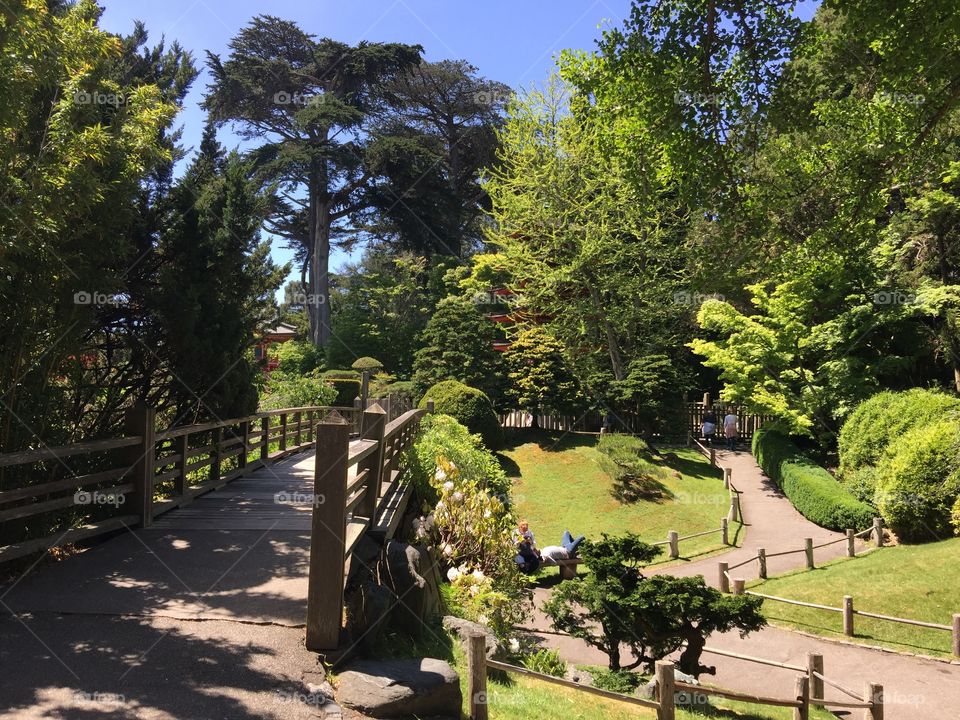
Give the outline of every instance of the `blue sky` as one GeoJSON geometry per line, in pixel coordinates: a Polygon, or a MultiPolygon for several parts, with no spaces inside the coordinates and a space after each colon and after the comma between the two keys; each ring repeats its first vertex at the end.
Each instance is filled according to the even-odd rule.
{"type": "MultiPolygon", "coordinates": [[[[630,0],[371,0],[307,1],[277,0],[267,3],[239,0],[227,2],[208,0],[100,0],[105,9],[101,25],[111,32],[128,33],[137,19],[144,21],[154,44],[164,35],[168,41],[176,40],[193,53],[203,71],[193,87],[178,121],[184,126],[184,144],[188,149],[198,145],[205,117],[199,106],[208,81],[205,65],[205,50],[226,56],[228,42],[256,14],[271,14],[297,22],[307,32],[354,44],[362,40],[403,42],[423,45],[426,60],[465,59],[477,67],[483,76],[519,88],[543,81],[553,69],[556,55],[565,48],[592,49],[604,26],[619,25],[629,12],[630,0]]],[[[292,255],[274,239],[272,253],[275,260],[285,263],[292,255]]],[[[219,138],[228,148],[239,144],[236,138],[224,130],[219,138]]],[[[799,15],[809,18],[814,2],[806,2],[799,15]]],[[[334,253],[333,266],[344,261],[345,255],[334,253]]]]}

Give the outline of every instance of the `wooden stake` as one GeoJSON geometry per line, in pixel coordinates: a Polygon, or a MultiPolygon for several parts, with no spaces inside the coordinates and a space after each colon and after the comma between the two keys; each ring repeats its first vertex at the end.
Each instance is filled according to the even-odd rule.
{"type": "Polygon", "coordinates": [[[815,569],[814,558],[813,538],[805,538],[804,540],[806,560],[806,565],[807,569],[815,569]]]}
{"type": "Polygon", "coordinates": [[[657,661],[655,665],[656,685],[660,707],[657,714],[658,720],[675,720],[675,690],[674,667],[673,663],[668,661],[657,661]]]}
{"type": "Polygon", "coordinates": [[[719,573],[718,577],[719,585],[719,589],[724,593],[730,593],[729,578],[727,573],[728,569],[728,563],[721,560],[718,564],[718,569],[719,573]]]}
{"type": "Polygon", "coordinates": [[[794,720],[808,720],[809,716],[809,687],[807,675],[798,675],[796,679],[796,695],[797,699],[800,703],[800,707],[794,708],[793,716],[794,720]]]}
{"type": "Polygon", "coordinates": [[[853,597],[848,595],[844,596],[842,608],[843,610],[843,630],[845,635],[850,637],[854,636],[854,616],[853,597]]]}
{"type": "Polygon", "coordinates": [[[848,557],[855,557],[855,531],[852,529],[847,529],[846,532],[847,544],[846,542],[847,549],[847,553],[846,553],[848,557]]]}
{"type": "Polygon", "coordinates": [[[758,556],[758,563],[759,567],[758,574],[761,579],[767,579],[767,562],[765,550],[764,548],[758,548],[757,552],[758,556]]]}
{"type": "Polygon", "coordinates": [[[478,633],[469,635],[467,652],[468,672],[469,711],[471,720],[488,720],[487,692],[486,683],[487,678],[486,659],[486,645],[484,636],[478,633]]]}
{"type": "Polygon", "coordinates": [[[815,673],[822,675],[824,670],[823,655],[818,653],[810,652],[807,657],[809,685],[811,701],[820,700],[824,699],[824,684],[822,678],[817,676],[815,673]]]}
{"type": "Polygon", "coordinates": [[[670,559],[675,559],[679,558],[679,533],[673,529],[668,532],[669,554],[670,559]]]}

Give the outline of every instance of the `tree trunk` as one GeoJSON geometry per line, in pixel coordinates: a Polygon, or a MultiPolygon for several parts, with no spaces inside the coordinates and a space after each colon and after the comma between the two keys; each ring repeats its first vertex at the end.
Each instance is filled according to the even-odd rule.
{"type": "Polygon", "coordinates": [[[714,675],[716,671],[715,667],[707,667],[700,664],[700,660],[705,644],[705,638],[696,629],[688,628],[682,634],[686,642],[686,646],[679,658],[678,666],[681,671],[696,677],[703,673],[714,675]]]}

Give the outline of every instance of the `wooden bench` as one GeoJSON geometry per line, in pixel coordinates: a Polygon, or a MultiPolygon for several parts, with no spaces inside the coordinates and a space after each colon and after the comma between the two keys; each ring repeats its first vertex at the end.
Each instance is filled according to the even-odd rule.
{"type": "Polygon", "coordinates": [[[558,566],[561,580],[567,580],[575,578],[577,574],[577,566],[582,562],[582,558],[573,558],[557,560],[549,560],[545,558],[543,563],[543,567],[558,566]]]}

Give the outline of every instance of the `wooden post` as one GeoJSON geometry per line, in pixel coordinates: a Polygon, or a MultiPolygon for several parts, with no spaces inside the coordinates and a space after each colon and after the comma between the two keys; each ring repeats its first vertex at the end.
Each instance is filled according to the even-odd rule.
{"type": "Polygon", "coordinates": [[[468,636],[467,660],[468,670],[469,716],[471,720],[488,720],[488,713],[486,682],[487,678],[486,661],[486,643],[485,638],[482,634],[476,633],[468,636]]]}
{"type": "Polygon", "coordinates": [[[345,507],[350,425],[339,413],[333,411],[317,425],[316,433],[317,441],[310,546],[306,633],[306,648],[311,651],[332,650],[338,647],[343,606],[346,520],[345,507]]]}
{"type": "Polygon", "coordinates": [[[295,427],[294,446],[299,447],[302,442],[301,431],[302,433],[302,413],[298,410],[295,414],[295,427]]]}
{"type": "Polygon", "coordinates": [[[757,552],[758,558],[758,574],[761,579],[767,579],[767,565],[765,549],[763,548],[758,548],[757,552]]]}
{"type": "Polygon", "coordinates": [[[952,652],[955,657],[960,657],[960,613],[954,613],[952,616],[952,652]]]}
{"type": "Polygon", "coordinates": [[[725,489],[729,489],[732,479],[732,468],[724,468],[724,485],[725,489]]]}
{"type": "Polygon", "coordinates": [[[716,450],[711,445],[709,455],[710,465],[714,467],[718,466],[717,465],[716,460],[716,450]]]}
{"type": "Polygon", "coordinates": [[[358,463],[357,472],[367,471],[366,489],[364,498],[357,507],[357,514],[362,517],[370,518],[372,526],[376,521],[375,515],[381,487],[384,446],[383,438],[386,421],[386,412],[376,403],[363,412],[360,438],[366,440],[375,440],[377,444],[377,449],[358,463]]]}
{"type": "Polygon", "coordinates": [[[693,446],[693,437],[692,433],[688,433],[687,436],[687,447],[689,448],[693,446]]]}
{"type": "Polygon", "coordinates": [[[814,561],[814,557],[813,538],[804,538],[804,547],[806,559],[806,569],[814,569],[815,566],[814,561]]]}
{"type": "Polygon", "coordinates": [[[155,469],[155,410],[142,403],[138,403],[128,410],[125,419],[126,432],[130,435],[141,437],[141,442],[129,448],[128,455],[130,468],[127,473],[134,486],[132,509],[140,518],[141,525],[146,527],[152,524],[152,509],[155,469]]]}
{"type": "Polygon", "coordinates": [[[843,612],[843,630],[845,635],[850,637],[854,636],[854,615],[853,600],[852,596],[848,595],[844,596],[842,608],[843,612]]]}
{"type": "Polygon", "coordinates": [[[353,431],[359,434],[362,430],[362,425],[363,413],[366,407],[366,401],[362,400],[359,396],[354,398],[353,405],[353,414],[352,418],[354,427],[353,431]]]}
{"type": "Polygon", "coordinates": [[[362,370],[361,379],[360,395],[363,409],[366,409],[367,405],[367,401],[369,394],[370,370],[362,370]]]}
{"type": "Polygon", "coordinates": [[[883,530],[883,520],[879,517],[875,517],[873,521],[873,535],[874,533],[876,547],[883,547],[884,543],[883,530]]]}
{"type": "Polygon", "coordinates": [[[728,515],[729,520],[735,522],[740,521],[742,522],[739,493],[733,492],[730,499],[730,507],[728,515]]]}
{"type": "Polygon", "coordinates": [[[211,453],[211,462],[208,480],[214,484],[218,483],[221,477],[221,457],[222,451],[221,447],[222,437],[222,427],[217,427],[212,430],[211,437],[212,448],[211,453]]]}
{"type": "Polygon", "coordinates": [[[723,545],[729,545],[729,520],[724,516],[721,520],[720,526],[723,545]]]}
{"type": "Polygon", "coordinates": [[[796,697],[801,706],[794,708],[793,716],[794,720],[808,720],[809,716],[809,690],[808,677],[805,675],[798,675],[796,679],[796,697]]]}
{"type": "Polygon", "coordinates": [[[287,414],[283,412],[280,416],[280,430],[281,430],[279,438],[279,451],[282,452],[286,450],[287,446],[287,414]]]}
{"type": "Polygon", "coordinates": [[[673,529],[668,532],[669,556],[671,559],[675,559],[679,558],[679,533],[673,529]]]}
{"type": "Polygon", "coordinates": [[[249,450],[249,446],[250,424],[248,420],[241,423],[240,431],[242,446],[242,451],[239,456],[239,467],[246,467],[249,450]]]}
{"type": "Polygon", "coordinates": [[[180,506],[187,504],[191,500],[187,495],[187,470],[189,447],[189,438],[190,434],[187,433],[177,438],[176,446],[180,459],[177,465],[178,474],[175,478],[175,492],[180,498],[180,506]]]}
{"type": "Polygon", "coordinates": [[[674,663],[667,661],[657,661],[655,665],[655,671],[657,695],[658,702],[660,706],[657,715],[658,720],[675,720],[675,690],[674,663]]]}
{"type": "Polygon", "coordinates": [[[820,705],[814,701],[824,699],[824,685],[822,677],[818,677],[817,673],[822,676],[824,671],[823,656],[822,654],[810,652],[807,656],[807,661],[810,695],[812,703],[820,705]]]}
{"type": "Polygon", "coordinates": [[[724,593],[728,593],[730,592],[728,572],[728,563],[721,560],[718,564],[719,576],[718,575],[719,583],[719,589],[724,593]]]}
{"type": "Polygon", "coordinates": [[[270,432],[270,416],[266,416],[261,419],[260,448],[260,459],[264,462],[269,459],[269,448],[270,442],[269,438],[270,432]]]}
{"type": "Polygon", "coordinates": [[[872,707],[866,710],[864,714],[865,720],[883,720],[884,714],[883,709],[884,705],[883,688],[882,684],[871,683],[867,683],[865,687],[865,696],[864,700],[872,703],[872,707]]]}
{"type": "Polygon", "coordinates": [[[855,557],[855,531],[852,529],[846,529],[846,537],[847,541],[846,546],[846,553],[848,557],[855,557]]]}
{"type": "Polygon", "coordinates": [[[310,409],[307,413],[307,422],[306,437],[307,443],[312,445],[314,441],[314,429],[316,412],[310,409]]]}
{"type": "Polygon", "coordinates": [[[435,412],[435,402],[433,398],[428,398],[426,402],[426,413],[431,414],[435,412]]]}
{"type": "Polygon", "coordinates": [[[745,590],[745,582],[744,578],[733,578],[733,595],[743,595],[745,590]]]}

